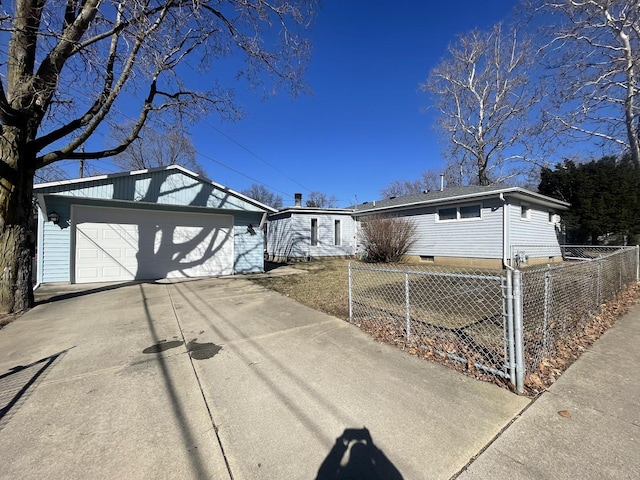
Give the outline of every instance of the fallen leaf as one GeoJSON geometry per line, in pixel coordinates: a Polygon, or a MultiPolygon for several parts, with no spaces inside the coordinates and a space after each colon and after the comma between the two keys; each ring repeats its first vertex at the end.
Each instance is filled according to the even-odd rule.
{"type": "Polygon", "coordinates": [[[563,417],[566,418],[571,418],[571,413],[569,411],[565,410],[560,410],[562,411],[558,411],[558,414],[563,417]]]}

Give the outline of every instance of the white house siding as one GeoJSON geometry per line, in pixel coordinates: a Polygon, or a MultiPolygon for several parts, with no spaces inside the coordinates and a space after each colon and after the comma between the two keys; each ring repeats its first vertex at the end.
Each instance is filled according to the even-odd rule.
{"type": "Polygon", "coordinates": [[[417,228],[417,241],[407,254],[425,257],[460,257],[498,259],[502,258],[502,207],[500,201],[486,201],[461,204],[457,206],[481,204],[481,219],[460,220],[447,222],[438,222],[436,214],[438,208],[450,207],[454,205],[446,205],[442,207],[429,207],[403,212],[398,214],[413,221],[417,228]]]}
{"type": "Polygon", "coordinates": [[[532,203],[527,204],[530,208],[530,220],[521,219],[521,203],[516,201],[511,205],[509,205],[509,231],[510,229],[509,242],[510,246],[523,247],[527,247],[544,246],[544,248],[517,248],[523,251],[529,256],[534,257],[545,257],[560,256],[561,252],[556,232],[556,227],[553,223],[549,222],[549,212],[554,210],[532,203]]]}
{"type": "Polygon", "coordinates": [[[355,240],[354,221],[349,214],[340,214],[305,212],[284,212],[270,216],[267,228],[268,239],[267,244],[267,251],[270,257],[278,259],[295,258],[343,256],[352,256],[355,252],[355,240]],[[318,225],[318,241],[316,246],[311,245],[311,218],[317,219],[318,225]],[[341,245],[335,245],[335,220],[340,220],[341,232],[341,245]]]}

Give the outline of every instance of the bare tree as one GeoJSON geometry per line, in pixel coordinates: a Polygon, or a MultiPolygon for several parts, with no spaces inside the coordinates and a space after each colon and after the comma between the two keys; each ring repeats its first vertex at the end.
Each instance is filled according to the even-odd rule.
{"type": "Polygon", "coordinates": [[[288,87],[293,94],[305,89],[302,76],[308,55],[308,44],[301,36],[313,13],[314,3],[291,0],[221,0],[214,2],[203,0],[70,0],[62,2],[51,0],[15,0],[0,6],[0,29],[4,35],[0,47],[0,242],[0,311],[22,310],[32,305],[31,272],[31,248],[34,236],[29,226],[34,175],[36,170],[63,159],[104,158],[120,154],[135,140],[150,117],[169,112],[177,118],[192,119],[216,110],[225,117],[236,117],[238,112],[229,89],[206,73],[219,57],[239,56],[240,77],[247,79],[250,85],[270,91],[279,87],[288,87]],[[133,128],[120,144],[98,151],[89,151],[87,141],[97,134],[107,134],[108,124],[127,123],[133,119],[133,128]],[[209,83],[204,90],[193,84],[196,79],[209,83]],[[199,68],[201,75],[180,76],[199,68]]]}
{"type": "Polygon", "coordinates": [[[419,180],[395,180],[391,182],[379,192],[382,198],[390,198],[404,196],[419,193],[421,193],[425,188],[422,180],[418,179],[419,180]]]}
{"type": "Polygon", "coordinates": [[[337,208],[338,200],[334,195],[329,196],[322,192],[316,191],[311,191],[309,197],[304,204],[308,207],[319,208],[337,208]]]}
{"type": "Polygon", "coordinates": [[[501,23],[497,25],[489,32],[475,30],[461,36],[455,44],[449,46],[447,57],[432,70],[426,83],[420,88],[433,94],[436,107],[440,114],[438,124],[448,144],[447,155],[451,164],[464,172],[463,179],[468,176],[472,177],[471,183],[482,185],[500,182],[521,172],[517,162],[526,158],[525,140],[529,141],[533,131],[530,116],[540,97],[539,89],[535,87],[528,75],[534,56],[530,40],[517,34],[514,28],[504,31],[501,23]]]}
{"type": "Polygon", "coordinates": [[[276,209],[282,208],[283,204],[283,200],[281,196],[273,193],[268,189],[264,186],[259,184],[253,183],[249,188],[242,191],[241,193],[247,196],[264,204],[272,207],[276,209]]]}
{"type": "Polygon", "coordinates": [[[558,0],[545,3],[535,11],[544,15],[549,41],[543,50],[545,66],[551,69],[554,89],[547,95],[549,106],[545,109],[546,120],[553,128],[556,140],[571,141],[593,139],[601,147],[612,147],[619,152],[628,153],[636,166],[640,166],[640,63],[640,3],[627,0],[558,0]]]}
{"type": "MultiPolygon", "coordinates": [[[[114,163],[124,169],[129,170],[137,170],[174,165],[179,165],[206,177],[205,169],[196,161],[196,150],[191,140],[181,128],[173,126],[164,129],[160,126],[155,128],[145,125],[138,137],[132,142],[127,149],[114,157],[114,163]]],[[[132,124],[126,125],[114,125],[111,129],[112,136],[119,144],[123,142],[133,128],[132,124]]]]}
{"type": "Polygon", "coordinates": [[[413,180],[395,180],[391,182],[379,192],[382,198],[387,198],[403,196],[421,193],[425,191],[431,191],[438,190],[443,186],[458,186],[464,184],[461,179],[459,170],[456,165],[450,164],[442,170],[430,169],[423,171],[419,179],[413,180]]]}

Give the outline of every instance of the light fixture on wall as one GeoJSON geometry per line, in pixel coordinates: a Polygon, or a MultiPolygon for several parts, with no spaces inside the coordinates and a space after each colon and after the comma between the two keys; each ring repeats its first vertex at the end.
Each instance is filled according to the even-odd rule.
{"type": "Polygon", "coordinates": [[[249,224],[247,228],[247,232],[251,235],[256,235],[256,233],[254,228],[252,224],[249,224]]]}
{"type": "Polygon", "coordinates": [[[59,225],[60,215],[54,211],[51,211],[48,215],[48,220],[52,222],[54,223],[52,224],[59,225]]]}

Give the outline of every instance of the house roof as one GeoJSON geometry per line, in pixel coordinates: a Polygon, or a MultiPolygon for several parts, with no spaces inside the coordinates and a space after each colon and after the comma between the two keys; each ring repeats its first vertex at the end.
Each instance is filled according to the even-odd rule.
{"type": "Polygon", "coordinates": [[[286,207],[278,211],[277,214],[291,213],[306,214],[349,214],[353,213],[353,208],[323,208],[311,207],[293,206],[291,207],[286,207]]]}
{"type": "Polygon", "coordinates": [[[559,210],[567,210],[571,204],[519,187],[481,186],[465,186],[463,187],[452,187],[441,190],[427,191],[421,193],[362,203],[353,207],[354,213],[371,213],[381,211],[415,208],[430,205],[437,205],[466,202],[502,196],[515,198],[525,201],[529,201],[559,210]]]}
{"type": "Polygon", "coordinates": [[[50,182],[34,185],[34,193],[46,194],[52,192],[60,192],[60,187],[70,186],[77,187],[84,185],[88,185],[96,182],[114,180],[124,177],[138,176],[173,170],[177,171],[200,182],[210,185],[226,194],[234,196],[255,206],[270,213],[278,211],[277,210],[243,194],[218,183],[214,182],[179,165],[172,165],[164,167],[153,168],[142,170],[121,172],[96,176],[78,178],[67,180],[50,182]]]}

